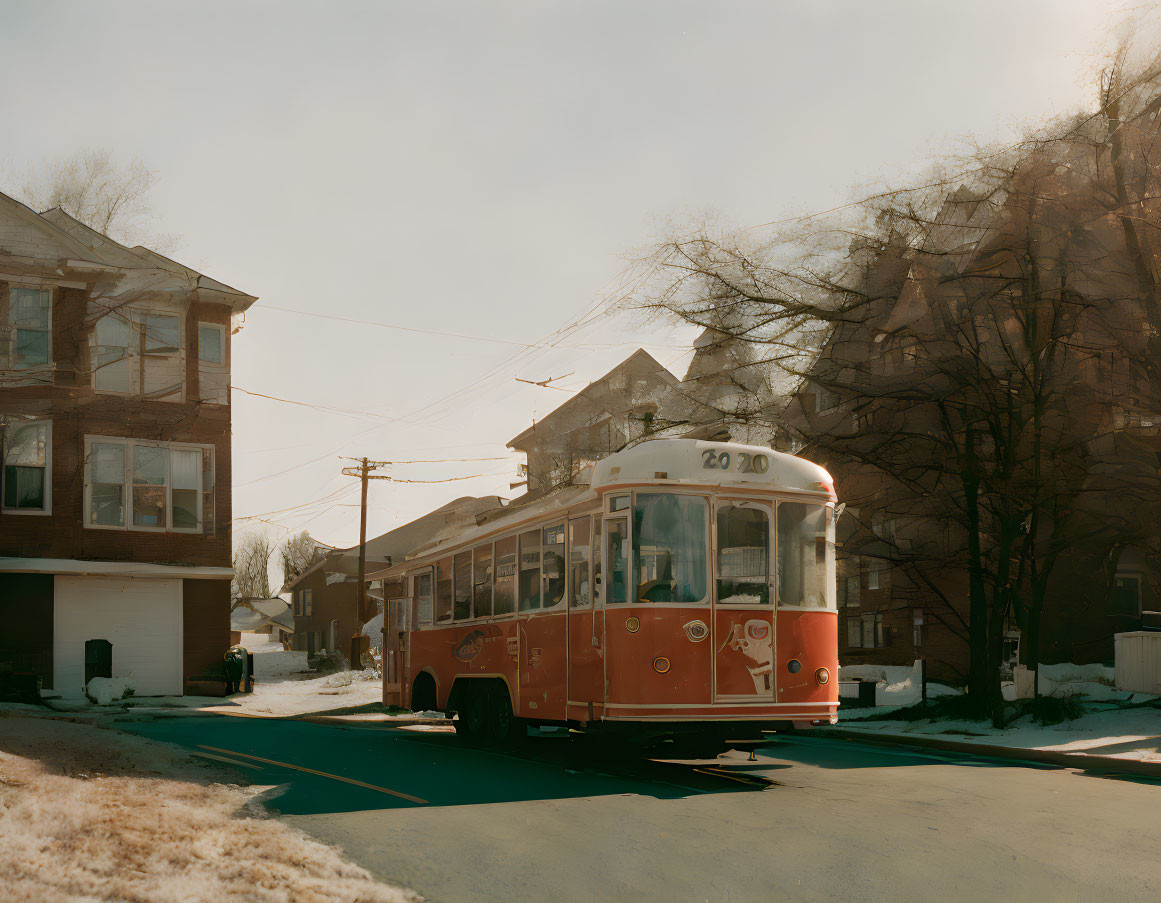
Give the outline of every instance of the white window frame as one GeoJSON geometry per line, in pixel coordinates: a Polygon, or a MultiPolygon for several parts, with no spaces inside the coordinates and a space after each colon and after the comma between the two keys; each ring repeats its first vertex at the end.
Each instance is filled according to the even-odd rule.
{"type": "Polygon", "coordinates": [[[54,362],[53,335],[53,311],[55,299],[55,291],[53,287],[40,284],[35,284],[12,282],[9,286],[8,326],[9,330],[9,369],[21,373],[33,373],[46,369],[52,369],[54,362]],[[40,292],[48,295],[48,323],[46,328],[32,327],[19,327],[15,326],[16,308],[16,297],[19,290],[40,292]],[[47,357],[46,362],[17,367],[16,357],[17,349],[17,330],[25,330],[47,333],[47,357]]]}
{"type": "Polygon", "coordinates": [[[123,312],[115,308],[111,308],[95,321],[91,334],[90,351],[90,385],[97,394],[125,397],[140,397],[140,375],[139,348],[134,347],[135,338],[139,346],[138,334],[131,310],[123,312]],[[128,343],[124,360],[127,362],[128,376],[127,390],[123,391],[96,386],[97,379],[99,351],[102,346],[98,341],[98,331],[100,323],[109,317],[114,317],[124,322],[128,333],[128,343]]]}
{"type": "MultiPolygon", "coordinates": [[[[122,308],[108,308],[98,321],[108,316],[115,316],[125,321],[129,328],[129,343],[127,358],[129,362],[129,384],[126,392],[105,388],[97,388],[94,379],[90,379],[90,385],[98,394],[172,403],[184,403],[188,392],[186,366],[186,317],[182,310],[161,305],[151,306],[146,303],[122,308]],[[161,397],[148,396],[145,391],[147,358],[177,358],[180,377],[180,391],[161,397]],[[146,352],[146,325],[148,316],[172,317],[177,320],[177,344],[174,351],[168,353],[146,352]]],[[[96,367],[97,347],[97,328],[95,323],[90,333],[90,358],[92,367],[96,367]]],[[[223,356],[226,349],[223,343],[223,356]]]]}
{"type": "Polygon", "coordinates": [[[3,424],[3,430],[0,434],[0,502],[3,515],[51,516],[52,512],[52,420],[45,418],[9,421],[3,424]],[[8,431],[14,427],[23,427],[42,423],[46,425],[45,482],[45,508],[39,509],[8,507],[6,498],[2,498],[6,481],[4,472],[6,457],[8,431]]]}
{"type": "Polygon", "coordinates": [[[135,438],[86,435],[84,441],[84,493],[83,516],[85,529],[195,535],[202,534],[205,526],[204,495],[206,490],[205,480],[204,451],[210,451],[210,473],[216,476],[216,453],[213,445],[133,439],[135,438]],[[203,462],[198,471],[197,506],[197,522],[195,526],[180,528],[172,526],[173,509],[172,498],[173,486],[167,458],[166,505],[166,525],[157,527],[134,525],[132,513],[133,506],[132,489],[133,448],[138,446],[145,447],[164,448],[170,451],[198,451],[203,462]],[[93,443],[104,444],[120,444],[125,448],[123,477],[125,517],[124,525],[91,524],[92,508],[91,449],[93,443]]]}
{"type": "Polygon", "coordinates": [[[198,321],[197,325],[198,329],[198,362],[213,366],[225,366],[227,357],[226,344],[226,326],[222,324],[202,321],[198,321]],[[208,360],[202,356],[202,351],[201,332],[203,329],[217,331],[221,337],[221,361],[212,361],[208,360]]]}
{"type": "Polygon", "coordinates": [[[229,376],[228,359],[228,333],[226,325],[198,320],[197,325],[198,334],[197,339],[198,397],[202,403],[228,405],[230,400],[229,381],[227,377],[224,398],[220,401],[208,398],[204,385],[207,375],[229,376]],[[202,356],[202,329],[216,331],[220,337],[221,361],[215,362],[206,360],[202,356]]]}

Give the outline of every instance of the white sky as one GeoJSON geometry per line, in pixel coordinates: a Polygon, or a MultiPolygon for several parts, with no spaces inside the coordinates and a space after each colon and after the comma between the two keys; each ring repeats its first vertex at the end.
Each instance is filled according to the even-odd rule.
{"type": "Polygon", "coordinates": [[[304,528],[324,542],[347,546],[358,542],[357,481],[340,475],[339,454],[388,460],[502,458],[393,467],[398,479],[431,480],[485,473],[478,479],[432,484],[372,483],[368,535],[377,535],[461,495],[507,494],[517,460],[504,443],[571,395],[515,383],[575,372],[560,384],[578,390],[642,345],[681,376],[691,331],[601,316],[551,349],[432,336],[280,312],[276,307],[520,343],[537,343],[613,296],[628,255],[650,243],[666,220],[709,209],[744,225],[834,206],[856,196],[859,184],[904,177],[966,134],[997,140],[1024,123],[1086,104],[1092,96],[1092,60],[1111,23],[1105,0],[776,2],[292,2],[42,3],[7,0],[0,32],[0,116],[5,124],[4,163],[15,168],[95,147],[142,159],[162,177],[153,202],[163,229],[184,236],[175,258],[260,298],[233,343],[233,382],[249,391],[378,414],[378,418],[342,416],[233,393],[235,515],[291,508],[339,492],[336,500],[269,517],[277,534],[304,528]]]}

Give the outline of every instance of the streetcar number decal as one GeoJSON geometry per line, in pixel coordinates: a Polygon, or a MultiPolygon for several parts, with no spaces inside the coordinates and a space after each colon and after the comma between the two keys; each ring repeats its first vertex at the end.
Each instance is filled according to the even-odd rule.
{"type": "Polygon", "coordinates": [[[731,464],[736,465],[732,468],[737,472],[763,474],[767,472],[769,467],[769,459],[767,455],[761,454],[754,455],[744,452],[738,452],[736,462],[730,452],[722,451],[706,450],[701,453],[703,457],[703,469],[719,469],[725,471],[731,470],[731,464]]]}

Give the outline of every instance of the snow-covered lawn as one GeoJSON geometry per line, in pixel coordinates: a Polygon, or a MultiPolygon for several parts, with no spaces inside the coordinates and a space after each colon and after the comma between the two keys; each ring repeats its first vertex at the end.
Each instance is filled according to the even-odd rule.
{"type": "MultiPolygon", "coordinates": [[[[909,721],[899,720],[861,720],[872,714],[880,715],[917,702],[919,694],[910,668],[863,666],[839,669],[841,679],[861,677],[886,681],[878,687],[879,709],[841,708],[839,727],[845,730],[906,736],[937,736],[943,739],[1015,748],[1085,753],[1161,763],[1161,707],[1123,707],[1127,704],[1145,702],[1157,698],[1118,690],[1113,685],[1113,669],[1099,664],[1089,665],[1062,664],[1041,666],[1040,695],[1078,698],[1086,712],[1081,717],[1055,725],[1040,725],[1026,715],[1004,729],[994,729],[987,722],[940,720],[909,721]]],[[[929,697],[960,691],[941,687],[934,694],[929,683],[929,697]]],[[[1005,686],[1005,698],[1015,699],[1014,686],[1005,686]]]]}
{"type": "Polygon", "coordinates": [[[0,885],[5,903],[55,903],[59,901],[131,900],[140,903],[225,899],[312,903],[324,901],[416,901],[417,895],[376,883],[365,870],[345,861],[338,852],[265,815],[255,797],[266,788],[219,783],[223,774],[196,761],[177,748],[86,724],[0,716],[0,885]]]}
{"type": "Polygon", "coordinates": [[[1039,725],[1026,716],[1005,729],[998,730],[983,722],[938,720],[932,721],[875,721],[841,720],[838,727],[861,732],[907,736],[937,736],[942,739],[1009,747],[1067,752],[1076,752],[1161,763],[1161,708],[1135,708],[1094,711],[1074,720],[1054,725],[1039,725]]]}

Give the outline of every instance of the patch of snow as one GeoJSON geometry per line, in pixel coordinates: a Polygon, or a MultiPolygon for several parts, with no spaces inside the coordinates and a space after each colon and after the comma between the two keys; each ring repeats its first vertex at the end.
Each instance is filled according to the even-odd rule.
{"type": "Polygon", "coordinates": [[[248,652],[255,653],[280,652],[284,650],[282,644],[274,634],[270,634],[254,632],[241,632],[239,645],[243,646],[248,652]]]}
{"type": "Polygon", "coordinates": [[[1111,687],[1114,686],[1114,668],[1100,664],[1077,665],[1070,663],[1063,663],[1053,665],[1041,664],[1039,668],[1042,695],[1045,680],[1058,684],[1077,682],[1098,682],[1111,687]]]}
{"type": "MultiPolygon", "coordinates": [[[[1078,752],[1161,763],[1161,707],[1106,708],[1086,714],[1074,720],[1054,725],[1039,725],[1027,715],[1001,730],[994,729],[986,722],[941,720],[909,722],[897,721],[847,721],[840,724],[840,728],[863,732],[907,736],[937,735],[944,739],[1010,747],[1069,752],[1078,752]]],[[[1135,694],[1133,702],[1148,701],[1151,697],[1135,694]]]]}
{"type": "MultiPolygon", "coordinates": [[[[876,706],[904,706],[919,702],[922,698],[922,663],[917,661],[911,666],[863,665],[839,666],[839,682],[856,680],[877,681],[876,706]]],[[[926,684],[928,698],[960,694],[962,690],[946,685],[930,681],[926,684]]],[[[855,697],[857,693],[840,687],[840,695],[855,697]]]]}
{"type": "Polygon", "coordinates": [[[382,701],[382,681],[371,671],[346,671],[318,677],[299,679],[293,677],[282,680],[256,682],[252,693],[233,696],[227,703],[219,700],[202,708],[208,711],[224,708],[231,712],[270,716],[295,716],[342,708],[356,707],[382,701]]]}
{"type": "Polygon", "coordinates": [[[382,645],[382,631],[384,624],[384,613],[380,612],[363,625],[362,634],[370,637],[370,649],[379,649],[382,645]]]}
{"type": "Polygon", "coordinates": [[[107,705],[133,695],[135,689],[135,685],[131,677],[115,677],[111,678],[95,677],[90,679],[85,688],[86,696],[97,705],[107,705]]]}

